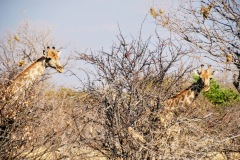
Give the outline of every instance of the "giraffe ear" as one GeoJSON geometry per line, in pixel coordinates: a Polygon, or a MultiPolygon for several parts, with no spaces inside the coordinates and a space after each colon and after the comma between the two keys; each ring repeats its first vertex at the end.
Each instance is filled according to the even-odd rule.
{"type": "Polygon", "coordinates": [[[57,55],[60,56],[60,54],[63,52],[61,51],[57,51],[57,55]]]}
{"type": "Polygon", "coordinates": [[[216,71],[212,71],[212,77],[215,73],[216,75],[216,71]]]}
{"type": "Polygon", "coordinates": [[[199,70],[195,70],[194,73],[195,75],[200,76],[201,72],[199,70]]]}
{"type": "Polygon", "coordinates": [[[210,76],[210,80],[213,79],[214,75],[216,72],[217,71],[212,71],[210,76]]]}
{"type": "Polygon", "coordinates": [[[233,76],[233,78],[234,82],[238,82],[238,77],[235,73],[233,76]]]}
{"type": "Polygon", "coordinates": [[[45,57],[46,53],[46,52],[47,51],[43,50],[43,54],[45,57]]]}

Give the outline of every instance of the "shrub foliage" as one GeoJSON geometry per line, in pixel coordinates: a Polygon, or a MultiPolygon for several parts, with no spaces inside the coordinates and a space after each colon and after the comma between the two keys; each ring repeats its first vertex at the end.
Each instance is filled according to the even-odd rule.
{"type": "MultiPolygon", "coordinates": [[[[221,87],[221,85],[214,79],[212,79],[211,82],[210,86],[210,90],[207,92],[205,92],[203,93],[204,97],[208,99],[212,104],[217,105],[227,105],[227,104],[235,102],[240,100],[240,95],[235,92],[231,89],[229,88],[225,88],[221,87]]],[[[195,75],[193,77],[194,81],[197,81],[199,78],[199,76],[195,75]]]]}

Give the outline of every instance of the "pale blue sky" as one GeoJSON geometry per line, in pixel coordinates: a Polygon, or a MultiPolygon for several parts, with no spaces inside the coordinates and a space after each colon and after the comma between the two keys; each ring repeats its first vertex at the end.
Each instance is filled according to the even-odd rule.
{"type": "MultiPolygon", "coordinates": [[[[84,51],[85,49],[90,48],[95,51],[101,50],[101,48],[108,49],[111,47],[113,41],[116,41],[116,35],[118,35],[118,23],[124,35],[129,36],[131,35],[136,36],[144,19],[147,14],[150,7],[150,0],[0,0],[0,35],[3,35],[7,31],[15,31],[18,25],[23,21],[27,19],[34,24],[41,28],[41,27],[52,26],[54,35],[62,44],[69,44],[67,50],[73,50],[84,51]]],[[[148,15],[143,27],[142,33],[146,37],[154,33],[156,26],[152,17],[148,15]]],[[[70,80],[64,80],[65,78],[61,75],[57,74],[56,77],[65,83],[70,80]]]]}
{"type": "MultiPolygon", "coordinates": [[[[53,27],[54,35],[61,41],[67,43],[71,43],[72,46],[82,48],[91,48],[98,49],[102,47],[110,47],[111,44],[118,32],[117,22],[119,24],[124,34],[131,34],[135,35],[138,31],[143,20],[149,9],[149,0],[1,0],[0,9],[0,34],[3,34],[7,30],[15,30],[21,21],[28,19],[32,23],[42,26],[49,26],[53,27]]],[[[148,34],[153,33],[155,26],[151,17],[150,16],[144,26],[144,34],[148,34]]]]}

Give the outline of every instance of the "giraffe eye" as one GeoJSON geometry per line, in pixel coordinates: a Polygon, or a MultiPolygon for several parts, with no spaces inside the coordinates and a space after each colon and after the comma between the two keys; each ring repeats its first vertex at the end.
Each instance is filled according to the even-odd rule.
{"type": "Polygon", "coordinates": [[[47,57],[46,60],[49,61],[52,59],[49,57],[47,57]]]}

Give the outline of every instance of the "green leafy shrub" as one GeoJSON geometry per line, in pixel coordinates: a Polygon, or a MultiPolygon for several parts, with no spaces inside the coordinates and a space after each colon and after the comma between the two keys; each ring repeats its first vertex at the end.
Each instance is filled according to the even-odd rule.
{"type": "Polygon", "coordinates": [[[214,104],[225,104],[229,102],[235,101],[236,100],[240,100],[240,96],[231,89],[226,89],[221,87],[216,81],[217,80],[211,80],[211,84],[210,89],[209,91],[204,93],[204,95],[208,100],[214,104]]]}
{"type": "MultiPolygon", "coordinates": [[[[232,103],[233,103],[240,100],[240,95],[235,92],[231,89],[223,88],[221,86],[216,80],[212,79],[210,83],[210,90],[207,92],[203,92],[204,97],[206,97],[212,104],[217,105],[226,105],[232,103]]],[[[193,76],[194,81],[197,81],[200,77],[196,75],[193,76]]]]}

